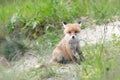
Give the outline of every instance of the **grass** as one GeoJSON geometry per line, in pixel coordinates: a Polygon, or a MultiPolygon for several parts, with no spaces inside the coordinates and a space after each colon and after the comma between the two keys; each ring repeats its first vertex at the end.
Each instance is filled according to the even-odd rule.
{"type": "Polygon", "coordinates": [[[21,1],[15,0],[12,0],[8,1],[2,3],[4,4],[1,4],[0,14],[1,14],[0,16],[2,20],[1,22],[7,22],[5,21],[10,20],[10,17],[15,13],[17,13],[22,16],[27,20],[28,18],[29,20],[33,19],[33,21],[37,21],[36,20],[40,21],[40,24],[43,21],[50,21],[48,20],[60,22],[64,20],[67,20],[72,21],[76,18],[78,17],[79,18],[82,16],[87,16],[100,19],[101,18],[105,18],[105,17],[109,18],[112,15],[119,15],[120,12],[119,7],[120,9],[119,5],[120,1],[118,0],[110,0],[108,1],[104,0],[98,1],[100,0],[92,1],[94,0],[89,1],[87,0],[83,1],[85,0],[68,1],[60,0],[62,1],[56,0],[52,1],[46,0],[44,3],[44,0],[33,0],[35,1],[27,0],[21,1]],[[12,7],[12,11],[11,9],[12,7]]]}
{"type": "MultiPolygon", "coordinates": [[[[59,33],[62,33],[61,27],[61,23],[62,21],[73,22],[77,20],[79,20],[84,16],[90,18],[91,23],[98,24],[98,23],[103,24],[110,21],[113,21],[114,16],[120,16],[120,0],[74,0],[76,1],[68,0],[8,0],[0,0],[0,28],[1,26],[0,33],[0,48],[6,51],[2,51],[4,52],[8,51],[6,57],[10,53],[20,53],[18,49],[15,48],[23,47],[19,49],[24,49],[24,46],[20,45],[24,42],[21,42],[21,44],[14,43],[18,40],[27,38],[31,39],[35,39],[32,44],[29,45],[29,40],[24,40],[26,45],[39,53],[40,57],[41,63],[44,63],[44,61],[49,61],[50,56],[50,52],[51,53],[53,48],[60,39],[63,36],[59,33]],[[17,39],[9,45],[10,44],[6,44],[12,41],[5,42],[6,36],[11,36],[11,38],[17,37],[17,39]],[[47,59],[46,59],[45,55],[47,55],[47,59]],[[2,45],[3,43],[2,48],[1,47],[1,43],[2,45]]],[[[120,67],[119,69],[120,63],[119,65],[120,40],[119,36],[113,35],[113,40],[108,42],[87,45],[84,47],[82,49],[86,57],[86,61],[85,61],[80,65],[68,64],[60,66],[54,67],[48,66],[50,65],[45,65],[44,67],[34,68],[26,70],[15,70],[10,67],[8,68],[0,66],[0,80],[38,80],[55,79],[59,80],[68,79],[72,78],[76,80],[119,80],[120,78],[119,73],[120,75],[120,67]],[[63,72],[59,70],[62,66],[64,67],[68,66],[72,68],[68,69],[68,71],[63,72]],[[71,77],[66,77],[69,76],[71,77]]],[[[89,27],[84,24],[83,28],[89,27]]]]}
{"type": "Polygon", "coordinates": [[[26,49],[27,49],[25,45],[20,41],[9,37],[6,37],[2,42],[0,46],[1,55],[5,55],[4,56],[7,60],[12,61],[13,59],[13,61],[18,59],[15,58],[18,58],[23,55],[24,55],[26,49]]]}
{"type": "MultiPolygon", "coordinates": [[[[60,80],[74,78],[76,80],[114,80],[119,80],[120,76],[119,75],[120,71],[119,64],[119,55],[120,49],[119,51],[120,44],[119,46],[120,42],[119,36],[113,35],[113,40],[108,42],[87,45],[84,47],[82,47],[82,51],[84,52],[86,60],[80,65],[70,64],[62,65],[54,67],[47,65],[42,66],[38,68],[33,68],[26,70],[16,70],[9,68],[9,69],[2,67],[0,67],[0,80],[8,80],[6,79],[13,80],[45,80],[49,78],[52,79],[56,79],[60,80]],[[61,69],[63,67],[66,69],[61,69]],[[112,44],[109,44],[110,43],[112,44]],[[70,77],[67,77],[68,76],[70,77]]],[[[41,53],[44,53],[44,55],[40,54],[45,61],[51,57],[49,57],[45,56],[47,55],[49,56],[50,54],[48,53],[52,51],[51,48],[48,48],[45,50],[44,51],[45,47],[41,47],[41,53]]],[[[38,50],[39,53],[39,51],[37,48],[36,51],[38,50]]],[[[43,63],[42,60],[41,62],[43,63]]]]}
{"type": "Polygon", "coordinates": [[[24,0],[18,1],[20,0],[15,0],[5,1],[1,0],[0,17],[1,18],[0,23],[4,25],[4,26],[7,25],[9,32],[20,31],[18,32],[19,36],[21,34],[27,35],[25,36],[31,38],[36,38],[46,33],[46,31],[45,31],[48,27],[53,29],[54,30],[61,28],[61,22],[63,21],[72,22],[76,20],[81,20],[79,19],[83,16],[86,16],[90,18],[92,18],[96,20],[96,23],[101,23],[108,22],[112,20],[113,16],[119,16],[120,14],[120,9],[119,11],[120,6],[119,5],[120,1],[118,0],[95,0],[97,1],[91,0],[78,0],[74,1],[70,0],[53,0],[55,1],[47,0],[26,0],[22,1],[24,0]]]}

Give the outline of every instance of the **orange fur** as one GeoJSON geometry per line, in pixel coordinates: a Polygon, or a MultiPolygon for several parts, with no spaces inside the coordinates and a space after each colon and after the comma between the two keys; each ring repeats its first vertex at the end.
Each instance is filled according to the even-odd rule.
{"type": "Polygon", "coordinates": [[[69,44],[69,38],[72,39],[70,37],[74,35],[75,36],[80,33],[80,27],[78,23],[73,23],[75,24],[69,24],[65,25],[65,27],[64,31],[65,37],[63,37],[63,38],[56,47],[53,51],[52,55],[52,59],[51,59],[50,63],[54,65],[58,63],[56,62],[60,62],[58,61],[61,60],[63,57],[64,61],[68,60],[66,61],[72,61],[70,60],[74,61],[72,51],[69,44]],[[65,36],[69,35],[68,36],[68,37],[65,36]]]}

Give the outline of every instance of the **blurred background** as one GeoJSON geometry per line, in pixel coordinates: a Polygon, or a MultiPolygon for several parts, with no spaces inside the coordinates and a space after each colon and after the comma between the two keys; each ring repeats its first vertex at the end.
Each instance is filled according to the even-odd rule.
{"type": "MultiPolygon", "coordinates": [[[[112,40],[108,41],[105,40],[103,43],[89,44],[85,46],[82,47],[83,52],[85,53],[86,57],[87,60],[81,65],[72,66],[73,72],[76,74],[69,74],[72,72],[61,72],[61,73],[56,70],[60,68],[60,66],[53,69],[53,67],[45,67],[47,66],[42,64],[47,64],[50,58],[52,51],[55,47],[56,45],[64,35],[63,32],[62,22],[65,21],[69,23],[73,23],[78,21],[82,21],[82,25],[81,30],[85,30],[88,28],[92,28],[93,25],[106,25],[110,23],[113,23],[120,20],[120,0],[0,0],[0,64],[1,62],[0,71],[0,80],[55,80],[108,80],[119,80],[120,78],[119,73],[120,75],[120,70],[118,60],[119,62],[119,56],[118,56],[120,52],[119,47],[120,49],[120,36],[115,34],[112,34],[112,40]],[[43,66],[42,69],[40,65],[39,69],[34,67],[40,64],[43,66]],[[15,70],[20,68],[18,67],[21,66],[22,70],[20,71],[15,70]],[[29,61],[25,63],[26,64],[23,63],[27,60],[29,61]],[[29,68],[32,64],[32,68],[33,69],[29,68]],[[66,79],[65,75],[67,75],[68,76],[66,79]],[[69,76],[74,75],[73,76],[69,78],[69,76]],[[29,63],[29,66],[25,66],[28,65],[29,63]]],[[[118,26],[120,27],[120,22],[118,26]]]]}

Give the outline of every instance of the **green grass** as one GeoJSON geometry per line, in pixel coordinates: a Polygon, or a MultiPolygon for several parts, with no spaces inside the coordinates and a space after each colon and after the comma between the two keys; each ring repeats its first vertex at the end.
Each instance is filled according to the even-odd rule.
{"type": "MultiPolygon", "coordinates": [[[[19,30],[19,35],[22,34],[26,35],[26,37],[32,38],[36,38],[46,33],[45,29],[46,30],[49,27],[53,29],[51,30],[55,30],[61,28],[61,23],[62,21],[73,22],[76,20],[81,20],[79,19],[83,16],[87,16],[89,18],[95,19],[96,21],[96,23],[103,23],[111,21],[111,18],[113,18],[113,16],[119,16],[120,14],[120,9],[119,11],[120,5],[119,7],[120,1],[118,0],[95,0],[97,1],[91,0],[78,0],[74,1],[70,0],[53,0],[55,1],[49,0],[23,0],[25,1],[21,0],[22,1],[17,0],[3,1],[3,0],[1,1],[0,10],[0,23],[4,25],[4,26],[7,25],[9,32],[11,32],[19,30]]],[[[48,30],[49,32],[49,29],[48,30]]]]}
{"type": "MultiPolygon", "coordinates": [[[[29,40],[24,40],[24,43],[32,50],[34,50],[38,52],[41,57],[40,57],[41,63],[44,63],[44,60],[41,60],[41,59],[45,58],[46,61],[46,55],[47,55],[48,60],[53,48],[63,35],[59,34],[62,33],[61,25],[62,26],[61,22],[63,21],[72,22],[79,20],[84,16],[90,18],[91,23],[92,23],[92,19],[94,24],[98,23],[103,24],[110,21],[113,21],[114,16],[120,16],[120,0],[74,0],[76,1],[68,0],[0,0],[0,47],[2,43],[3,44],[1,49],[6,51],[2,52],[8,51],[6,57],[7,56],[11,53],[19,53],[17,48],[21,45],[15,46],[18,45],[13,42],[13,43],[8,44],[5,41],[6,36],[13,36],[10,38],[17,37],[16,41],[20,39],[25,39],[26,37],[30,39],[37,39],[33,41],[32,45],[29,45],[29,40]],[[10,49],[10,53],[8,50],[10,49]]],[[[68,64],[63,66],[72,66],[72,70],[68,70],[71,72],[58,72],[58,69],[62,68],[60,67],[62,66],[53,67],[47,65],[43,67],[30,69],[28,70],[20,70],[22,71],[12,69],[12,67],[8,68],[7,68],[0,66],[0,80],[44,80],[48,78],[51,78],[59,80],[60,79],[66,79],[66,75],[68,75],[76,80],[119,80],[120,78],[119,74],[120,74],[119,54],[120,50],[119,51],[120,45],[120,39],[117,35],[113,35],[113,41],[89,45],[84,46],[82,49],[86,57],[85,56],[86,60],[80,65],[68,64]]],[[[84,24],[83,28],[89,27],[84,24]]],[[[23,45],[20,49],[24,49],[23,45]]]]}
{"type": "MultiPolygon", "coordinates": [[[[37,79],[41,80],[45,80],[49,78],[54,79],[62,80],[66,79],[73,78],[76,80],[114,80],[119,80],[120,76],[119,77],[120,70],[119,65],[120,67],[119,60],[120,60],[119,55],[120,49],[119,51],[120,45],[120,37],[115,35],[113,35],[113,39],[112,41],[96,44],[87,45],[84,47],[82,47],[82,51],[84,52],[86,60],[80,65],[76,65],[72,63],[64,65],[60,65],[55,67],[53,67],[49,65],[43,64],[44,65],[38,68],[33,68],[26,70],[16,70],[9,68],[8,69],[6,68],[0,67],[0,80],[8,80],[6,79],[13,80],[37,80],[37,79]],[[62,73],[62,71],[58,71],[60,70],[62,66],[72,67],[68,69],[64,68],[62,73]],[[64,70],[68,70],[67,72],[65,71],[64,73],[64,70]],[[69,76],[71,77],[66,77],[69,76]]],[[[52,47],[46,49],[46,46],[50,44],[47,44],[45,45],[39,49],[34,50],[43,53],[45,54],[39,54],[43,57],[40,57],[41,59],[45,59],[45,61],[49,60],[50,57],[47,57],[49,56],[52,55],[48,52],[51,52],[52,47]]],[[[38,47],[39,42],[36,47],[38,47]]],[[[45,63],[43,62],[41,61],[41,63],[45,63]]]]}
{"type": "Polygon", "coordinates": [[[71,1],[59,0],[53,0],[55,1],[49,0],[33,0],[35,1],[29,0],[20,1],[18,0],[11,0],[9,1],[1,2],[0,16],[1,20],[0,22],[4,22],[9,21],[11,16],[15,13],[18,13],[20,17],[21,16],[22,16],[27,20],[39,21],[41,23],[43,21],[48,21],[50,20],[54,22],[54,21],[58,23],[64,20],[72,21],[77,18],[80,18],[82,16],[87,16],[100,19],[101,18],[110,18],[110,16],[119,15],[120,13],[120,9],[119,11],[120,6],[119,5],[120,1],[118,0],[95,0],[97,1],[91,0],[92,1],[86,0],[78,0],[74,1],[70,0],[71,1]]]}
{"type": "Polygon", "coordinates": [[[27,47],[23,44],[24,43],[19,40],[14,39],[14,38],[7,37],[1,42],[0,47],[1,55],[5,55],[4,56],[7,60],[12,61],[13,59],[13,61],[18,59],[16,58],[18,58],[23,55],[24,55],[25,51],[26,49],[27,51],[27,47]]]}

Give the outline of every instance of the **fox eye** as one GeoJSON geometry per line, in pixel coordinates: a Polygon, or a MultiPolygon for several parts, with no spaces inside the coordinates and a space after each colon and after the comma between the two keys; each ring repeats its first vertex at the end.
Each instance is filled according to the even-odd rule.
{"type": "Polygon", "coordinates": [[[75,31],[75,33],[78,33],[78,31],[75,31]]]}
{"type": "Polygon", "coordinates": [[[71,34],[71,31],[67,32],[70,34],[71,34]]]}

